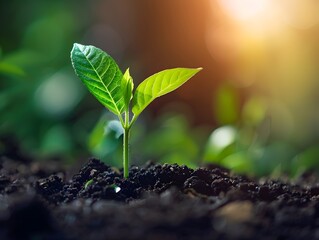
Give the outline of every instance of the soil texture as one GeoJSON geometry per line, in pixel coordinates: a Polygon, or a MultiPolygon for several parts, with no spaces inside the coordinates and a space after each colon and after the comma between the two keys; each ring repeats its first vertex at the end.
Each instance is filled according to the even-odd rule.
{"type": "Polygon", "coordinates": [[[265,179],[256,180],[232,174],[226,169],[215,166],[210,166],[193,170],[185,166],[148,163],[141,167],[131,167],[128,179],[122,179],[122,172],[103,163],[93,157],[75,174],[68,179],[67,173],[56,164],[50,163],[41,164],[26,160],[15,155],[14,159],[8,155],[0,158],[0,240],[17,239],[79,240],[122,239],[156,239],[160,240],[219,239],[319,239],[319,185],[314,181],[300,180],[294,184],[285,182],[265,179]]]}

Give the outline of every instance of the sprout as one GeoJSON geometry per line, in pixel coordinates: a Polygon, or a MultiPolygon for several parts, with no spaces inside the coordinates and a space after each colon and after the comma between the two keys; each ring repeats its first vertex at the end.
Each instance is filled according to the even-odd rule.
{"type": "Polygon", "coordinates": [[[203,68],[177,68],[164,70],[153,75],[144,80],[136,89],[133,94],[134,84],[133,79],[130,75],[128,68],[123,74],[112,57],[100,49],[93,46],[87,46],[75,43],[71,52],[71,59],[73,67],[77,75],[99,102],[116,115],[119,119],[123,128],[123,167],[124,177],[127,178],[129,174],[128,167],[129,169],[129,137],[131,128],[134,123],[140,114],[153,100],[178,88],[203,68]]]}

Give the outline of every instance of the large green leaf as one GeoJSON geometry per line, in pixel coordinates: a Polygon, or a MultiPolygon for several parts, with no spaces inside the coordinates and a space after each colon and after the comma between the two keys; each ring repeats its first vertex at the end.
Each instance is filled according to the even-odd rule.
{"type": "Polygon", "coordinates": [[[71,52],[71,61],[76,73],[89,90],[104,106],[117,115],[121,114],[124,111],[125,105],[122,86],[122,81],[123,75],[121,71],[115,61],[106,53],[100,49],[93,46],[87,46],[75,43],[71,52]]]}
{"type": "Polygon", "coordinates": [[[130,109],[129,108],[129,104],[133,96],[133,92],[134,85],[133,80],[129,72],[129,67],[124,74],[123,76],[122,83],[122,88],[124,92],[123,93],[125,104],[126,110],[130,109]]]}
{"type": "Polygon", "coordinates": [[[142,82],[137,88],[134,94],[133,101],[133,108],[132,110],[136,117],[156,98],[166,94],[178,88],[203,68],[190,69],[192,68],[175,68],[173,69],[168,69],[157,73],[149,77],[142,82]]]}

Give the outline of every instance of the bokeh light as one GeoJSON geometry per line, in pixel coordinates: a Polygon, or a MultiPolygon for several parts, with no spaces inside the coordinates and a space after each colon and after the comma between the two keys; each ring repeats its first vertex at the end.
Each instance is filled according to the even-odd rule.
{"type": "Polygon", "coordinates": [[[38,105],[40,111],[53,117],[58,117],[62,116],[67,113],[76,106],[84,95],[84,89],[80,82],[75,79],[70,73],[68,74],[62,72],[58,72],[52,76],[42,82],[36,91],[34,100],[36,105],[38,105]]]}
{"type": "Polygon", "coordinates": [[[269,0],[239,0],[241,1],[235,0],[218,0],[221,5],[227,12],[230,16],[236,18],[234,19],[243,20],[251,20],[254,18],[263,14],[268,10],[268,6],[269,0]]]}

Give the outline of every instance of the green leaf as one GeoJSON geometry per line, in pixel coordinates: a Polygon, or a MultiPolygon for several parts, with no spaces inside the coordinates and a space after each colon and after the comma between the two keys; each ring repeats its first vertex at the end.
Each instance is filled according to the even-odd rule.
{"type": "Polygon", "coordinates": [[[153,75],[144,80],[137,88],[134,94],[133,101],[133,108],[132,110],[136,117],[151,103],[154,99],[173,91],[179,87],[187,81],[198,72],[203,68],[190,69],[192,68],[176,68],[174,69],[170,69],[164,70],[153,75]]]}
{"type": "Polygon", "coordinates": [[[5,61],[0,61],[0,73],[6,74],[12,76],[25,76],[25,72],[20,68],[19,67],[9,63],[3,62],[5,61]]]}
{"type": "Polygon", "coordinates": [[[122,82],[123,75],[115,61],[106,53],[100,49],[93,46],[87,46],[75,43],[71,52],[71,59],[73,67],[76,73],[81,80],[87,87],[91,93],[95,96],[100,103],[101,103],[112,112],[117,115],[119,115],[123,112],[125,108],[125,104],[123,95],[122,82]]]}
{"type": "Polygon", "coordinates": [[[129,71],[129,67],[124,74],[123,76],[122,83],[122,88],[124,92],[123,95],[124,95],[124,99],[126,110],[130,109],[129,108],[129,104],[133,96],[133,93],[132,93],[134,86],[133,79],[130,75],[129,71]]]}

